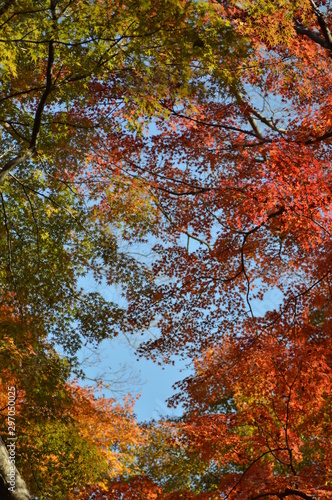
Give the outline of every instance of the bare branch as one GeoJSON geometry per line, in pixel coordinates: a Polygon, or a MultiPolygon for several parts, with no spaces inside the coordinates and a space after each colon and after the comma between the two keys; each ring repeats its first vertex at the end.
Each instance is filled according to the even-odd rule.
{"type": "Polygon", "coordinates": [[[256,134],[260,139],[266,142],[268,140],[264,138],[262,133],[257,124],[255,117],[262,123],[266,125],[272,130],[281,134],[286,132],[286,130],[277,127],[273,121],[267,118],[263,115],[257,110],[249,103],[245,99],[242,93],[237,89],[233,89],[234,94],[238,101],[240,103],[244,105],[246,110],[248,113],[248,120],[256,134]]]}

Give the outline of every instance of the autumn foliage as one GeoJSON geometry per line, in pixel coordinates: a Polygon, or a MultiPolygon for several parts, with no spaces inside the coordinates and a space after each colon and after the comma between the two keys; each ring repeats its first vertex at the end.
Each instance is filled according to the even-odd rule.
{"type": "Polygon", "coordinates": [[[5,433],[6,385],[18,386],[17,421],[21,435],[18,466],[36,498],[183,499],[327,499],[332,497],[331,329],[332,203],[331,145],[332,133],[332,3],[327,0],[164,1],[65,0],[1,2],[1,83],[0,248],[1,301],[0,305],[1,433],[5,433]],[[176,420],[137,424],[130,399],[122,405],[72,381],[74,371],[80,375],[77,353],[84,344],[96,345],[121,333],[147,334],[154,332],[139,348],[139,354],[168,364],[178,354],[194,367],[192,375],[178,384],[170,405],[183,404],[184,415],[176,420]],[[116,285],[123,297],[122,306],[80,286],[85,277],[92,277],[97,284],[116,285]],[[153,263],[125,249],[148,247],[153,263]],[[59,344],[66,355],[56,353],[59,344]]]}

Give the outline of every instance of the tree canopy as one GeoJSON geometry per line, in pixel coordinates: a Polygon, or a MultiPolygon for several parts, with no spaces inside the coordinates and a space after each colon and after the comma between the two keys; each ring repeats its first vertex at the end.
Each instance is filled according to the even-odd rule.
{"type": "MultiPolygon", "coordinates": [[[[18,468],[35,498],[230,499],[327,499],[332,497],[331,318],[331,138],[331,105],[332,5],[330,1],[214,0],[203,2],[184,0],[130,1],[104,0],[13,0],[0,2],[1,134],[0,193],[0,300],[1,434],[6,441],[7,415],[7,385],[17,389],[18,468]],[[168,364],[176,354],[192,362],[194,374],[179,384],[170,404],[183,403],[185,411],[180,419],[137,424],[129,399],[122,406],[72,381],[73,373],[81,374],[76,355],[81,346],[125,333],[146,333],[152,326],[158,334],[140,345],[139,354],[168,364]],[[124,299],[121,307],[97,293],[87,293],[81,279],[90,276],[98,283],[119,286],[124,299]],[[122,245],[151,245],[154,258],[151,265],[125,251],[122,245]],[[268,296],[278,293],[278,301],[269,304],[268,296]],[[56,353],[60,344],[65,354],[56,353]]],[[[0,456],[0,476],[5,480],[0,456]]]]}

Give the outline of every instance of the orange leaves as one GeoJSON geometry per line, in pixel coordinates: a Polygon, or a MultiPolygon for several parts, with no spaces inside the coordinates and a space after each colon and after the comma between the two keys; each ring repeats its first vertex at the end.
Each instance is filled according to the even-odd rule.
{"type": "Polygon", "coordinates": [[[123,407],[113,399],[109,399],[96,395],[92,388],[85,388],[71,384],[67,389],[72,400],[72,404],[67,413],[67,418],[73,418],[80,436],[86,441],[97,447],[100,453],[106,460],[109,478],[111,478],[126,474],[130,470],[135,458],[135,448],[143,444],[143,436],[132,414],[133,402],[130,400],[126,400],[123,407]]]}
{"type": "Polygon", "coordinates": [[[15,403],[15,420],[17,440],[17,467],[23,471],[30,490],[39,495],[42,487],[43,494],[52,496],[53,500],[60,500],[75,487],[83,490],[86,483],[93,483],[106,488],[110,479],[134,471],[137,450],[144,442],[143,435],[133,416],[133,400],[129,397],[121,404],[100,394],[102,387],[97,390],[68,382],[69,367],[65,359],[61,358],[44,339],[42,325],[31,317],[22,318],[11,304],[9,298],[6,305],[0,307],[0,360],[3,367],[0,380],[1,433],[6,443],[7,439],[8,386],[14,386],[17,397],[15,403]]]}
{"type": "Polygon", "coordinates": [[[54,33],[45,12],[9,17],[3,26],[18,23],[23,38],[10,44],[25,53],[27,27],[31,22],[35,51],[32,67],[24,53],[21,75],[4,82],[3,143],[9,175],[4,183],[1,266],[4,288],[16,291],[22,323],[9,293],[4,299],[8,305],[1,308],[0,360],[4,366],[1,384],[11,378],[21,384],[22,456],[32,456],[43,465],[27,469],[31,482],[35,473],[44,485],[51,470],[55,479],[46,493],[60,498],[75,485],[88,496],[90,483],[111,498],[227,498],[292,497],[297,489],[305,499],[316,491],[331,491],[331,426],[332,252],[331,141],[332,135],[331,2],[261,0],[205,2],[69,2],[56,20],[55,60],[49,80],[45,80],[48,41],[44,39],[45,30],[54,33]],[[141,429],[134,420],[131,401],[121,405],[67,381],[71,368],[44,339],[55,328],[64,345],[73,352],[80,347],[80,336],[73,337],[78,325],[83,336],[99,340],[122,329],[127,333],[153,329],[153,340],[141,346],[139,352],[171,363],[174,353],[194,359],[195,374],[179,386],[186,413],[181,422],[141,429]],[[80,293],[77,279],[93,274],[98,283],[120,284],[124,309],[109,304],[100,295],[80,293]],[[149,264],[119,250],[119,240],[153,246],[149,264]],[[37,129],[40,140],[33,145],[34,165],[23,154],[37,129]],[[268,293],[277,290],[279,295],[275,302],[265,303],[268,293]],[[141,447],[149,448],[148,461],[142,458],[141,447]]]}
{"type": "Polygon", "coordinates": [[[331,457],[332,410],[332,369],[328,353],[328,339],[315,340],[304,324],[294,335],[274,327],[256,337],[249,334],[237,339],[224,339],[219,348],[214,347],[213,357],[209,349],[196,365],[196,376],[188,380],[184,386],[189,397],[188,414],[182,431],[189,448],[198,452],[209,464],[218,463],[220,467],[232,463],[237,472],[235,484],[227,481],[227,474],[219,486],[232,498],[247,498],[251,490],[261,494],[269,488],[285,488],[292,485],[291,475],[295,476],[300,489],[316,488],[327,480],[330,466],[323,457],[331,457]]]}
{"type": "Polygon", "coordinates": [[[106,498],[111,498],[115,500],[129,499],[134,500],[139,500],[143,499],[150,500],[160,500],[162,493],[162,488],[155,484],[152,480],[147,477],[142,476],[138,476],[130,481],[116,483],[107,489],[99,489],[96,487],[90,487],[78,497],[81,500],[89,500],[92,493],[95,500],[102,500],[106,498]]]}

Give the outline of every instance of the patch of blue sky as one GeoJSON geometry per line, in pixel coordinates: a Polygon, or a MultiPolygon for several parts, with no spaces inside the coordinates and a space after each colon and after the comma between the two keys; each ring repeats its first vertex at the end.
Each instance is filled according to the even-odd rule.
{"type": "MultiPolygon", "coordinates": [[[[96,348],[89,346],[83,346],[78,354],[78,358],[86,377],[79,382],[88,385],[97,380],[102,380],[110,386],[105,392],[106,396],[120,399],[129,392],[133,397],[140,393],[141,394],[135,405],[135,413],[139,421],[156,420],[167,416],[172,417],[179,416],[182,412],[181,407],[174,409],[168,408],[166,401],[174,392],[172,388],[173,384],[191,373],[191,369],[187,367],[187,362],[175,356],[171,360],[175,363],[163,365],[146,358],[139,357],[136,351],[142,342],[158,336],[158,332],[154,325],[157,321],[152,321],[150,328],[143,332],[139,331],[133,334],[122,333],[118,336],[112,339],[103,340],[96,348]]],[[[86,292],[98,292],[107,300],[116,304],[120,307],[126,307],[126,300],[122,293],[121,285],[108,285],[106,278],[101,283],[97,283],[91,273],[79,280],[79,286],[86,292]]],[[[130,245],[121,245],[121,251],[133,256],[145,264],[151,265],[155,257],[151,249],[155,241],[152,237],[148,243],[134,246],[130,245]]],[[[164,280],[160,276],[160,281],[164,280]]]]}

